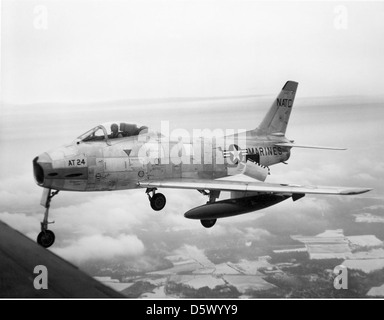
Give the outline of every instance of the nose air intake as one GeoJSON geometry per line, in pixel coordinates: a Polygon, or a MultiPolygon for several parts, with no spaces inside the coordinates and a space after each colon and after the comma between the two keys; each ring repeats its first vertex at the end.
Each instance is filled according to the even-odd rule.
{"type": "Polygon", "coordinates": [[[43,153],[34,158],[33,163],[33,168],[34,176],[36,181],[39,186],[43,186],[46,181],[45,180],[45,176],[52,168],[52,161],[50,157],[47,153],[43,153]]]}
{"type": "Polygon", "coordinates": [[[36,182],[40,185],[42,185],[44,182],[44,171],[40,164],[38,163],[39,157],[35,157],[33,161],[33,171],[36,182]]]}

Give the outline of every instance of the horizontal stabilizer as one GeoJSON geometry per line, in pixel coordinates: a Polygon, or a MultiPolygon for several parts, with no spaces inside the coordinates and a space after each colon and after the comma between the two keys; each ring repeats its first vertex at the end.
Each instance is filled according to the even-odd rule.
{"type": "Polygon", "coordinates": [[[345,148],[332,147],[316,146],[303,145],[299,145],[292,143],[277,143],[276,146],[283,147],[288,147],[305,148],[316,149],[333,150],[337,150],[339,151],[344,150],[348,150],[345,148]]]}

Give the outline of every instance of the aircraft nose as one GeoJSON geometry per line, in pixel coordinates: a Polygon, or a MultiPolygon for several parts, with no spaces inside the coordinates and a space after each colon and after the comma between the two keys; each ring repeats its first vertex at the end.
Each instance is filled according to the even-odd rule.
{"type": "Polygon", "coordinates": [[[47,153],[43,153],[33,159],[33,170],[35,179],[38,185],[43,186],[44,184],[45,177],[45,173],[47,170],[52,168],[52,160],[48,154],[47,153]]]}

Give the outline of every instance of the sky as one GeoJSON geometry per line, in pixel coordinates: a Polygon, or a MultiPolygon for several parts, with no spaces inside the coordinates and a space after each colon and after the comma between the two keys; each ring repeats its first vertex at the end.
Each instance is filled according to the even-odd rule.
{"type": "MultiPolygon", "coordinates": [[[[228,1],[6,1],[1,2],[1,39],[0,180],[0,219],[35,240],[39,230],[44,208],[39,205],[42,189],[35,184],[32,172],[32,159],[41,153],[69,142],[96,125],[111,120],[133,121],[156,127],[163,120],[170,121],[170,128],[201,129],[254,129],[286,81],[299,81],[299,87],[286,136],[302,144],[348,147],[345,152],[294,150],[287,166],[282,164],[272,167],[268,182],[375,188],[371,193],[354,197],[308,196],[294,203],[289,200],[261,212],[221,220],[210,230],[203,229],[199,222],[185,219],[183,213],[206,202],[206,198],[195,191],[166,190],[167,206],[161,213],[152,211],[143,190],[88,193],[62,192],[52,200],[51,217],[55,222],[51,227],[56,234],[56,243],[51,250],[77,264],[96,258],[105,259],[122,256],[143,266],[153,265],[155,252],[171,252],[189,244],[204,251],[204,244],[217,246],[223,238],[227,241],[253,241],[270,240],[282,234],[319,233],[335,225],[335,218],[343,216],[353,220],[353,213],[369,213],[382,216],[384,167],[382,162],[383,106],[384,2],[228,1]],[[254,95],[247,98],[192,100],[201,97],[220,97],[254,95]],[[167,99],[174,97],[191,97],[188,101],[167,99]]],[[[374,226],[370,225],[354,232],[373,232],[374,226]]],[[[338,220],[336,227],[345,228],[338,220]]]]}
{"type": "Polygon", "coordinates": [[[341,95],[358,94],[369,95],[381,93],[383,88],[382,76],[384,69],[382,61],[384,30],[384,3],[359,1],[342,2],[326,1],[145,1],[6,1],[2,2],[1,59],[2,101],[10,103],[63,102],[89,102],[141,98],[216,96],[267,93],[272,93],[271,89],[289,79],[301,82],[301,96],[341,95]]]}

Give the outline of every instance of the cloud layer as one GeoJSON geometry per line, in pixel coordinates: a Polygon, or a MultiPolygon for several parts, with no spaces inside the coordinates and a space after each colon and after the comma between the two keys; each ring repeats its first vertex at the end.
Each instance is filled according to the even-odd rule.
{"type": "Polygon", "coordinates": [[[62,248],[53,248],[52,251],[68,260],[79,264],[89,260],[109,260],[115,258],[124,258],[128,259],[133,256],[137,256],[143,254],[145,250],[144,245],[135,235],[130,235],[120,234],[115,237],[94,234],[96,235],[85,236],[81,237],[62,248]]]}

